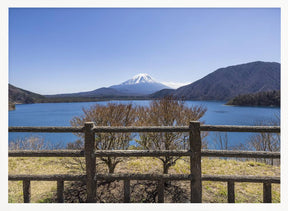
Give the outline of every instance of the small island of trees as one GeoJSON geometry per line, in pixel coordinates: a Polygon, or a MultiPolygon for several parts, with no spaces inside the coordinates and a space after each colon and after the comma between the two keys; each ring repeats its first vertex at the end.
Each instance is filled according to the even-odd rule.
{"type": "Polygon", "coordinates": [[[240,95],[234,98],[227,103],[226,104],[226,105],[230,105],[249,106],[271,106],[280,107],[280,90],[276,91],[272,91],[260,92],[256,93],[240,95]]]}

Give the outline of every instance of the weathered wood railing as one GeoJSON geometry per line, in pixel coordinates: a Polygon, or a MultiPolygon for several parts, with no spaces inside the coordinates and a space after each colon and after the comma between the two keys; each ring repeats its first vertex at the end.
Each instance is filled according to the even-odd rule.
{"type": "Polygon", "coordinates": [[[87,191],[87,202],[96,203],[96,184],[97,180],[124,180],[124,202],[130,202],[130,180],[153,180],[158,181],[158,202],[164,203],[164,182],[170,180],[186,180],[190,181],[191,196],[189,200],[193,203],[202,203],[202,181],[216,181],[227,182],[228,198],[228,203],[235,203],[235,182],[240,182],[263,183],[263,203],[272,203],[271,183],[280,183],[280,177],[241,176],[205,175],[201,175],[201,157],[232,157],[255,158],[275,158],[280,159],[280,152],[233,151],[217,150],[201,150],[201,140],[200,131],[249,132],[280,133],[280,127],[268,126],[226,126],[202,125],[198,122],[190,122],[189,128],[188,126],[175,127],[95,127],[93,123],[85,123],[84,127],[9,127],[9,132],[34,132],[73,133],[85,133],[85,141],[84,150],[43,150],[39,151],[21,150],[13,150],[8,152],[10,157],[85,157],[86,163],[86,175],[9,175],[8,179],[12,181],[23,181],[23,189],[24,203],[29,203],[31,192],[30,181],[57,181],[57,199],[59,203],[64,202],[64,181],[86,181],[87,191]],[[158,151],[136,150],[94,150],[95,142],[95,133],[100,133],[116,132],[120,133],[131,132],[189,132],[189,150],[170,150],[158,151]],[[170,156],[189,156],[190,160],[190,174],[97,174],[95,166],[96,162],[96,157],[106,157],[104,156],[127,157],[147,157],[170,156]]]}

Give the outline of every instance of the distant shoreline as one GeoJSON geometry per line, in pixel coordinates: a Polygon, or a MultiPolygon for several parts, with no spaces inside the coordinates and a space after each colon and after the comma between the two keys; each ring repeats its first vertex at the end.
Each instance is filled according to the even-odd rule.
{"type": "Polygon", "coordinates": [[[224,105],[226,106],[230,106],[245,107],[255,107],[259,108],[263,107],[264,108],[269,108],[267,107],[272,108],[279,108],[282,106],[272,105],[235,105],[237,104],[234,105],[225,103],[224,105]]]}
{"type": "MultiPolygon", "coordinates": [[[[16,104],[20,105],[35,104],[48,104],[53,103],[51,104],[58,103],[76,103],[95,102],[115,101],[135,101],[152,100],[156,100],[154,99],[148,98],[142,97],[144,98],[137,98],[139,99],[132,98],[134,99],[126,98],[119,98],[99,99],[84,99],[84,98],[80,100],[79,99],[71,100],[73,99],[65,100],[61,100],[59,99],[55,101],[49,101],[51,100],[31,103],[14,103],[13,105],[9,104],[9,111],[17,110],[16,109],[16,104]]],[[[200,101],[207,102],[217,102],[221,103],[226,106],[245,107],[253,107],[262,108],[260,107],[266,108],[270,107],[271,108],[280,108],[280,106],[274,105],[244,105],[228,104],[228,102],[227,101],[209,100],[183,100],[186,102],[200,101]]]]}
{"type": "Polygon", "coordinates": [[[9,111],[12,111],[16,109],[16,107],[14,103],[13,104],[9,103],[8,108],[9,111]]]}

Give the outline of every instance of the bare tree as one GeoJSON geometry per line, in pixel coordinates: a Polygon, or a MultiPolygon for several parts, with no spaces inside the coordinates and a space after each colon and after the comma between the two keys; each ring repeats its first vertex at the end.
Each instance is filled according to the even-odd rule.
{"type": "Polygon", "coordinates": [[[27,136],[29,137],[22,138],[9,142],[9,146],[8,144],[9,150],[51,150],[60,149],[63,147],[63,143],[61,142],[54,144],[50,142],[44,140],[44,138],[40,136],[27,136]]]}
{"type": "MultiPolygon", "coordinates": [[[[280,133],[261,133],[253,135],[249,138],[248,144],[250,149],[253,150],[260,151],[279,152],[280,150],[280,133]]],[[[275,126],[279,126],[280,122],[280,116],[278,115],[274,115],[277,117],[273,120],[267,121],[263,121],[256,124],[256,125],[261,126],[268,126],[266,125],[275,126]]],[[[272,159],[264,159],[264,162],[268,164],[274,164],[274,160],[272,159]]]]}
{"type": "MultiPolygon", "coordinates": [[[[97,126],[130,126],[135,123],[136,115],[135,109],[130,102],[130,104],[123,104],[109,103],[105,106],[96,104],[88,109],[83,109],[84,114],[78,117],[74,117],[70,122],[72,126],[83,126],[85,122],[93,122],[97,126]]],[[[98,150],[125,150],[129,148],[129,143],[133,137],[131,133],[114,133],[95,133],[95,139],[96,143],[95,148],[98,150]]],[[[110,173],[114,173],[115,168],[117,164],[121,162],[123,159],[119,157],[99,157],[107,166],[110,173]]],[[[83,134],[76,134],[79,136],[83,139],[83,134]]],[[[76,144],[79,146],[79,143],[76,144]]]]}
{"type": "MultiPolygon", "coordinates": [[[[139,118],[137,122],[138,125],[163,126],[185,126],[189,125],[189,122],[192,121],[199,120],[205,113],[207,109],[202,106],[196,106],[188,107],[183,100],[177,100],[170,96],[159,100],[153,100],[148,107],[139,106],[137,109],[138,117],[139,118]]],[[[140,140],[137,141],[142,148],[150,150],[173,150],[182,149],[187,146],[187,140],[188,134],[178,132],[174,132],[164,133],[159,132],[157,133],[144,133],[140,134],[140,140]]],[[[181,157],[171,156],[158,157],[163,163],[163,173],[167,174],[170,167],[176,164],[176,161],[181,157]]]]}
{"type": "Polygon", "coordinates": [[[230,148],[229,143],[228,135],[227,132],[214,132],[213,142],[216,149],[224,150],[228,150],[230,148]]]}

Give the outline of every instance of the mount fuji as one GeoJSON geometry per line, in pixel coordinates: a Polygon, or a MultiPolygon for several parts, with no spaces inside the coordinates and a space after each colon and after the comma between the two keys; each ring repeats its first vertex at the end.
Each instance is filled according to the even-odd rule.
{"type": "Polygon", "coordinates": [[[171,89],[171,88],[161,83],[157,82],[149,75],[145,73],[141,73],[139,74],[134,76],[133,78],[126,81],[118,85],[114,85],[109,87],[123,93],[131,95],[146,95],[151,94],[157,91],[164,89],[171,89]]]}
{"type": "Polygon", "coordinates": [[[170,87],[166,86],[165,85],[155,81],[152,77],[147,74],[143,73],[136,75],[133,78],[126,81],[118,85],[114,85],[109,87],[104,87],[91,91],[66,94],[48,95],[45,96],[51,98],[59,97],[57,98],[68,97],[73,98],[75,97],[82,98],[84,97],[93,98],[122,97],[138,97],[149,95],[155,92],[159,91],[163,89],[171,89],[170,87]]]}

